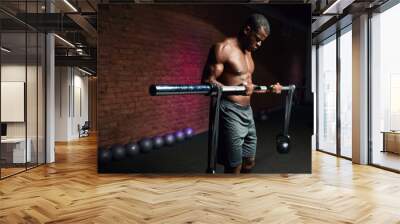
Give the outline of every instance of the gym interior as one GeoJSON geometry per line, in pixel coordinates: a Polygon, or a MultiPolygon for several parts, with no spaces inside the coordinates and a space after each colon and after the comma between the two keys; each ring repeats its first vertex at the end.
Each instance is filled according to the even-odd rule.
{"type": "Polygon", "coordinates": [[[400,193],[400,102],[394,97],[400,93],[400,67],[397,62],[400,34],[397,24],[400,19],[400,2],[396,0],[344,0],[232,1],[58,0],[2,0],[0,4],[1,128],[0,163],[0,223],[291,223],[399,223],[400,193]],[[244,88],[218,88],[202,81],[203,70],[212,45],[221,40],[238,34],[247,16],[253,13],[263,14],[269,21],[272,32],[253,56],[254,64],[253,83],[266,90],[278,81],[284,88],[281,94],[252,94],[251,105],[257,133],[257,148],[254,167],[251,173],[225,174],[223,165],[216,163],[218,147],[219,99],[222,94],[243,95],[244,88]]]}

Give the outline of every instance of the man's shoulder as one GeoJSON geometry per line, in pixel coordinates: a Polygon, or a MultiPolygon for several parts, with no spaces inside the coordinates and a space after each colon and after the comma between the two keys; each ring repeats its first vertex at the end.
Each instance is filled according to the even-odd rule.
{"type": "Polygon", "coordinates": [[[235,49],[234,39],[232,38],[227,38],[219,42],[217,42],[214,46],[216,51],[219,52],[229,52],[235,49]]]}

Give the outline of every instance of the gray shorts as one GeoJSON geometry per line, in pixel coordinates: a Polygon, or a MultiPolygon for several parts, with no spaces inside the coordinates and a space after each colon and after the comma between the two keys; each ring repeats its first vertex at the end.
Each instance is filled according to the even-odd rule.
{"type": "Polygon", "coordinates": [[[221,99],[220,112],[219,135],[218,158],[218,162],[224,166],[235,167],[239,166],[242,162],[242,158],[254,158],[256,153],[257,138],[256,135],[256,129],[253,116],[253,112],[250,106],[243,106],[226,99],[221,99]]]}

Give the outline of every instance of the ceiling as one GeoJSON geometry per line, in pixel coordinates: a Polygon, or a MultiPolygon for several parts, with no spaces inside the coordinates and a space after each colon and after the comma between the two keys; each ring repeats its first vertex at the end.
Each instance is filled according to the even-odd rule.
{"type": "Polygon", "coordinates": [[[46,5],[46,0],[23,1],[19,0],[0,0],[0,18],[2,34],[2,46],[12,50],[8,53],[2,52],[3,60],[19,61],[27,58],[33,58],[37,51],[42,45],[37,46],[36,40],[32,40],[38,32],[53,32],[57,34],[55,41],[56,65],[61,65],[80,66],[92,71],[96,71],[97,23],[97,0],[48,0],[46,5]],[[27,30],[28,35],[24,35],[27,30]],[[28,33],[32,32],[35,34],[28,33]]]}
{"type": "MultiPolygon", "coordinates": [[[[181,3],[189,1],[181,0],[70,0],[48,0],[47,9],[45,0],[24,1],[18,0],[0,0],[0,19],[3,33],[8,33],[2,37],[3,46],[13,49],[15,54],[26,54],[24,49],[25,43],[24,33],[26,29],[33,31],[41,31],[54,32],[62,38],[55,38],[56,50],[56,56],[60,56],[58,62],[63,65],[78,66],[80,61],[85,65],[89,65],[91,70],[96,70],[97,26],[97,8],[98,4],[113,4],[126,3],[179,2],[181,3]],[[61,39],[67,40],[70,44],[67,43],[61,39]]],[[[311,4],[313,17],[312,22],[313,39],[326,35],[327,30],[335,24],[340,19],[348,15],[355,15],[366,10],[380,5],[388,0],[211,0],[207,1],[201,0],[193,0],[189,2],[214,3],[232,3],[230,2],[251,3],[290,4],[307,3],[311,4]]],[[[28,53],[33,52],[36,47],[34,43],[28,45],[28,53]]]]}

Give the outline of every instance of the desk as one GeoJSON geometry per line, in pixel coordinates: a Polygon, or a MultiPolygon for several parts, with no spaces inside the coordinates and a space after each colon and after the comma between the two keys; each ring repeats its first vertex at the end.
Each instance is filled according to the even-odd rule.
{"type": "Polygon", "coordinates": [[[385,132],[380,132],[383,133],[383,152],[391,152],[395,153],[400,154],[400,131],[389,131],[385,132]]]}
{"type": "Polygon", "coordinates": [[[5,139],[1,139],[2,151],[1,153],[3,158],[5,158],[7,162],[14,163],[22,163],[31,162],[31,145],[32,143],[30,138],[29,137],[25,143],[25,138],[7,138],[5,139]],[[26,142],[28,143],[25,152],[25,146],[26,142]],[[11,155],[8,156],[7,154],[12,154],[12,162],[11,160],[11,155]],[[7,153],[7,152],[11,152],[12,153],[7,153]]]}

